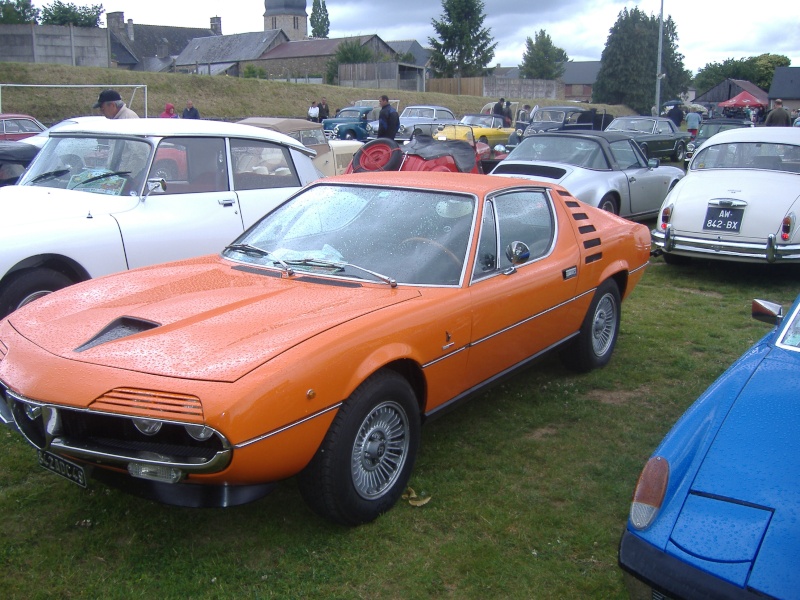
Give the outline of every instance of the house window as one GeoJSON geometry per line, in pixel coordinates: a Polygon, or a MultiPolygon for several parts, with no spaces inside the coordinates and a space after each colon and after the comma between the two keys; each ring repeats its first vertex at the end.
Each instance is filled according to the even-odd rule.
{"type": "Polygon", "coordinates": [[[277,29],[277,19],[276,17],[272,17],[271,19],[272,23],[271,27],[273,30],[277,29]]]}
{"type": "Polygon", "coordinates": [[[299,29],[299,17],[295,16],[293,19],[294,23],[294,29],[299,29]]]}

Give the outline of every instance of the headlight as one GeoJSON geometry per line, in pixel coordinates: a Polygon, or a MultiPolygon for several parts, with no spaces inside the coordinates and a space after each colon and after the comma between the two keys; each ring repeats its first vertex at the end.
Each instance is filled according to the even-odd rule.
{"type": "Polygon", "coordinates": [[[666,492],[669,479],[669,465],[666,459],[656,455],[648,461],[638,479],[634,493],[630,511],[630,521],[634,528],[642,530],[650,526],[660,511],[666,492]]]}
{"type": "Polygon", "coordinates": [[[339,125],[335,125],[333,129],[334,133],[338,133],[339,129],[339,125]]]}
{"type": "Polygon", "coordinates": [[[185,429],[190,436],[194,439],[198,441],[204,441],[208,439],[213,435],[214,431],[212,428],[201,425],[185,425],[185,429]]]}
{"type": "Polygon", "coordinates": [[[156,435],[160,430],[163,424],[159,421],[155,420],[139,418],[134,418],[133,422],[137,430],[141,433],[148,436],[156,435]]]}
{"type": "Polygon", "coordinates": [[[693,152],[695,148],[695,143],[693,142],[689,142],[686,147],[686,150],[689,152],[693,152]]]}

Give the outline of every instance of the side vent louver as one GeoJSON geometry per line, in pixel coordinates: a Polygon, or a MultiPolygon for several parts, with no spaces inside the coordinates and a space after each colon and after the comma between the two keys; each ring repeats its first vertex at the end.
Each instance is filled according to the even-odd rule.
{"type": "Polygon", "coordinates": [[[130,317],[121,317],[112,322],[92,338],[74,350],[77,352],[82,352],[102,344],[156,328],[160,326],[159,324],[154,322],[130,317]]]}

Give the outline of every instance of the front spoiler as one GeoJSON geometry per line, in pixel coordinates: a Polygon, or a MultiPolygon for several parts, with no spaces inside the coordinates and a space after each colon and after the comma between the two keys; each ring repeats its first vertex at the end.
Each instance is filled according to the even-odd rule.
{"type": "Polygon", "coordinates": [[[677,235],[673,233],[671,226],[667,225],[665,231],[657,230],[651,230],[652,241],[655,248],[651,254],[656,256],[662,253],[673,253],[677,255],[690,256],[701,258],[771,263],[800,261],[800,244],[778,244],[775,234],[770,234],[764,243],[739,242],[728,240],[717,240],[677,235]]]}

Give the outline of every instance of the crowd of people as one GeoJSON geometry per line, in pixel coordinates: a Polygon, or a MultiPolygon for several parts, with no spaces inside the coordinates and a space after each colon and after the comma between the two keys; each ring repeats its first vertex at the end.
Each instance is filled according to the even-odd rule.
{"type": "MultiPolygon", "coordinates": [[[[117,91],[112,89],[107,89],[100,93],[97,101],[92,108],[99,109],[102,115],[109,119],[134,119],[139,118],[138,114],[126,105],[117,91]]],[[[193,104],[191,99],[186,101],[186,105],[181,116],[177,114],[174,103],[166,103],[164,111],[158,116],[161,118],[201,119],[198,109],[193,104]]]]}

